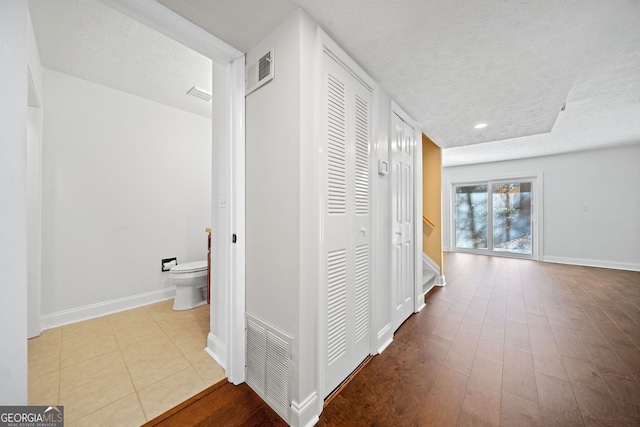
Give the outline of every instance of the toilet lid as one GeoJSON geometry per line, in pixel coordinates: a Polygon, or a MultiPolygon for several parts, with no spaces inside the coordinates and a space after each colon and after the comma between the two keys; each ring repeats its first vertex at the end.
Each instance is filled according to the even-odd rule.
{"type": "Polygon", "coordinates": [[[170,272],[177,273],[186,273],[200,271],[207,269],[207,260],[198,261],[181,264],[175,266],[170,269],[170,272]]]}

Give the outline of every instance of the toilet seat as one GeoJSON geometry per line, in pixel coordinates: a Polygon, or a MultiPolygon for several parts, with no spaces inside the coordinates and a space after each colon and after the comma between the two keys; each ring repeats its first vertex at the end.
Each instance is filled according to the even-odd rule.
{"type": "Polygon", "coordinates": [[[198,272],[207,270],[207,261],[205,260],[203,261],[198,261],[181,264],[176,265],[170,269],[170,273],[178,274],[182,274],[198,272]]]}

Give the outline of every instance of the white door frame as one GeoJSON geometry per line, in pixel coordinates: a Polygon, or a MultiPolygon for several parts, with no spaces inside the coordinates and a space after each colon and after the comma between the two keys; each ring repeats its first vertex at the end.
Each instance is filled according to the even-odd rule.
{"type": "Polygon", "coordinates": [[[214,73],[214,99],[218,99],[216,114],[212,118],[214,151],[222,155],[214,158],[213,171],[225,171],[214,177],[212,172],[212,250],[219,263],[213,271],[211,281],[218,287],[214,290],[220,298],[212,299],[211,306],[212,326],[206,351],[221,364],[230,382],[237,384],[244,382],[245,350],[244,316],[245,306],[245,246],[244,242],[245,220],[245,118],[244,103],[245,93],[244,76],[245,68],[244,53],[236,49],[154,0],[99,0],[103,3],[204,55],[225,68],[224,72],[214,73]],[[236,244],[231,241],[233,233],[237,236],[236,244]]]}
{"type": "MultiPolygon", "coordinates": [[[[317,34],[318,57],[316,81],[316,99],[321,100],[322,96],[323,57],[326,53],[339,63],[350,74],[371,90],[372,95],[371,128],[371,139],[369,149],[369,210],[370,220],[368,229],[373,231],[374,217],[375,213],[372,183],[373,179],[374,143],[376,139],[378,121],[377,117],[378,87],[375,81],[329,36],[318,27],[317,34]]],[[[326,337],[327,326],[324,317],[326,305],[323,301],[324,283],[320,283],[318,287],[318,310],[316,314],[318,329],[316,340],[320,355],[316,378],[317,392],[320,397],[316,402],[318,414],[322,413],[324,398],[328,391],[325,387],[326,357],[327,352],[326,337]]],[[[373,307],[373,300],[374,278],[372,272],[375,241],[372,234],[370,241],[369,264],[369,327],[370,343],[369,352],[372,356],[377,353],[376,339],[377,333],[373,327],[374,312],[373,307]]],[[[325,189],[323,159],[318,150],[315,161],[317,170],[322,171],[319,177],[320,212],[324,212],[325,207],[323,202],[325,189]]],[[[321,139],[319,125],[322,121],[320,108],[316,112],[316,122],[317,147],[323,147],[324,143],[321,139]]],[[[320,237],[320,253],[323,257],[325,253],[324,238],[320,237]]],[[[319,262],[320,277],[326,277],[326,268],[319,262]]],[[[320,236],[324,235],[325,224],[321,218],[320,223],[320,236]]],[[[321,213],[320,218],[324,217],[321,213]]]]}
{"type": "MultiPolygon", "coordinates": [[[[408,114],[392,100],[391,103],[391,114],[389,118],[389,152],[391,157],[393,155],[392,150],[393,115],[395,114],[408,124],[413,127],[414,131],[413,144],[414,142],[413,158],[414,210],[413,214],[414,270],[414,299],[413,310],[416,314],[425,307],[424,299],[422,265],[422,235],[423,231],[422,214],[423,187],[422,184],[422,131],[420,125],[410,118],[408,114]]],[[[392,322],[393,324],[394,304],[391,300],[390,307],[392,315],[392,322]]],[[[390,191],[393,191],[393,182],[390,186],[390,191]]],[[[389,238],[389,242],[392,242],[393,234],[389,238]]],[[[390,232],[394,233],[393,226],[390,232]]],[[[391,266],[391,258],[389,261],[391,266]]]]}

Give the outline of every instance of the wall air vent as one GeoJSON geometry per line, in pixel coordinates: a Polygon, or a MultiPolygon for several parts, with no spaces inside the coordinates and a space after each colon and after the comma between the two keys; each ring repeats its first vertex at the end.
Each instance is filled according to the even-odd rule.
{"type": "Polygon", "coordinates": [[[291,383],[293,366],[291,362],[292,356],[293,338],[280,331],[246,312],[246,367],[245,372],[246,383],[287,422],[290,422],[291,408],[291,383]]]}
{"type": "Polygon", "coordinates": [[[246,72],[246,95],[248,95],[274,78],[274,64],[273,47],[272,49],[262,55],[258,61],[248,66],[246,72]]]}
{"type": "Polygon", "coordinates": [[[204,90],[194,86],[186,93],[193,96],[199,99],[209,102],[212,100],[212,94],[204,90]]]}

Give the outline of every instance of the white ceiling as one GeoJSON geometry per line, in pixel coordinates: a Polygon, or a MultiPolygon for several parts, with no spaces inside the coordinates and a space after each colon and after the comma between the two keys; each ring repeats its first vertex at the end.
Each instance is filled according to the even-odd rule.
{"type": "MultiPolygon", "coordinates": [[[[451,0],[156,0],[245,53],[273,29],[297,6],[304,8],[422,126],[425,133],[444,149],[444,165],[451,165],[532,156],[640,142],[640,0],[451,0]],[[479,122],[489,123],[487,128],[478,131],[472,127],[479,122]]],[[[139,87],[140,81],[119,78],[121,65],[132,61],[140,80],[149,74],[158,75],[160,81],[167,78],[165,65],[175,58],[170,41],[155,39],[139,24],[123,21],[94,0],[29,0],[44,65],[100,82],[91,72],[104,79],[132,81],[128,86],[139,87]],[[88,67],[98,54],[108,56],[99,66],[88,67]],[[142,33],[147,36],[135,41],[133,37],[142,33]],[[156,59],[167,54],[167,60],[156,59]]]]}
{"type": "Polygon", "coordinates": [[[211,104],[186,94],[188,90],[196,86],[210,93],[212,88],[212,63],[210,59],[108,7],[96,0],[29,0],[29,6],[41,60],[43,66],[109,87],[123,91],[206,117],[211,117],[211,104]]]}

